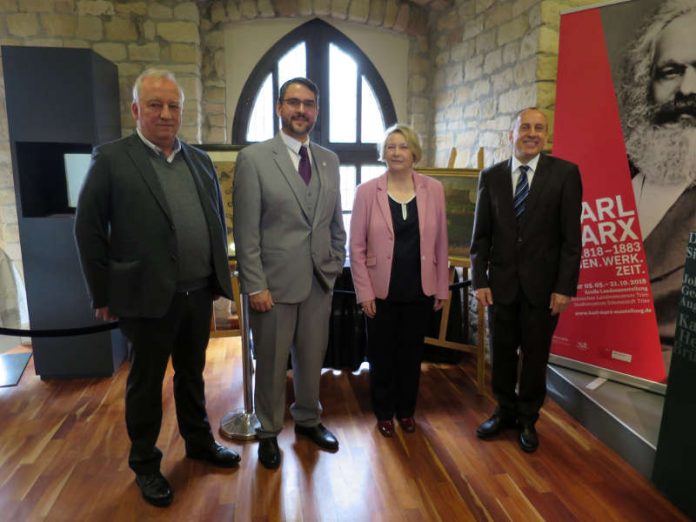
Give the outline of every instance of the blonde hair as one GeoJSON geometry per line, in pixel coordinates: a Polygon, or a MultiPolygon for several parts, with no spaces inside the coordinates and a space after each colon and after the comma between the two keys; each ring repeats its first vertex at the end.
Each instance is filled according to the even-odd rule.
{"type": "Polygon", "coordinates": [[[419,162],[422,157],[422,150],[418,134],[409,126],[397,123],[386,130],[382,142],[378,145],[379,149],[379,160],[384,162],[387,142],[391,135],[397,133],[401,134],[404,138],[413,156],[414,164],[419,162]]]}

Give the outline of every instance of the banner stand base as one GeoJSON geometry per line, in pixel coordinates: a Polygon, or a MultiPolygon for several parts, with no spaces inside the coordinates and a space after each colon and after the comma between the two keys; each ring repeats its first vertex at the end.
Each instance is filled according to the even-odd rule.
{"type": "Polygon", "coordinates": [[[554,365],[567,368],[592,375],[596,377],[601,377],[626,385],[638,388],[665,396],[666,390],[666,383],[659,383],[597,366],[558,355],[551,354],[549,358],[549,362],[554,365]]]}
{"type": "Polygon", "coordinates": [[[549,396],[560,405],[586,428],[649,480],[652,474],[664,400],[661,395],[616,382],[608,381],[594,391],[585,388],[595,377],[579,371],[550,364],[547,369],[547,387],[549,396]]]}

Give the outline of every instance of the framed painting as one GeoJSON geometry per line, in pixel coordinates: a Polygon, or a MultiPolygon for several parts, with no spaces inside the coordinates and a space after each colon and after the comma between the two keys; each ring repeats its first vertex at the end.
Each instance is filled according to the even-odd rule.
{"type": "Polygon", "coordinates": [[[228,237],[228,255],[234,257],[235,251],[232,227],[233,227],[232,200],[232,191],[234,176],[234,172],[237,154],[241,150],[242,146],[238,145],[218,144],[200,144],[195,147],[206,152],[210,157],[215,167],[219,182],[225,211],[225,218],[228,237]]]}
{"type": "Polygon", "coordinates": [[[475,169],[435,168],[419,168],[417,172],[433,177],[443,184],[445,195],[449,244],[449,257],[458,260],[464,260],[469,258],[477,193],[479,170],[475,169]]]}

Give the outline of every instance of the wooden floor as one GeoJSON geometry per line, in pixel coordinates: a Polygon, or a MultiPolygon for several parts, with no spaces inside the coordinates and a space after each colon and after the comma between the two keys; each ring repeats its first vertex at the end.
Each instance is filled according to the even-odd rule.
{"type": "MultiPolygon", "coordinates": [[[[0,389],[0,521],[139,521],[154,520],[189,521],[432,521],[503,520],[526,521],[661,521],[686,520],[653,486],[549,400],[538,423],[541,445],[537,454],[523,454],[511,432],[494,441],[478,441],[474,430],[493,408],[491,397],[477,395],[472,381],[473,367],[466,363],[459,366],[424,364],[415,433],[386,439],[378,435],[368,404],[367,374],[325,372],[321,380],[325,422],[337,435],[342,446],[336,455],[319,451],[306,440],[296,439],[289,418],[279,440],[283,455],[281,470],[268,471],[257,463],[257,443],[227,443],[241,452],[243,460],[238,470],[219,470],[184,457],[184,445],[177,432],[171,388],[171,368],[165,387],[165,420],[158,445],[165,453],[162,469],[176,491],[173,505],[164,509],[149,506],[141,498],[126,461],[128,442],[123,418],[126,365],[112,379],[41,382],[30,363],[18,387],[0,389]]],[[[206,375],[209,416],[216,431],[224,413],[243,404],[239,339],[214,339],[209,348],[206,375]]]]}

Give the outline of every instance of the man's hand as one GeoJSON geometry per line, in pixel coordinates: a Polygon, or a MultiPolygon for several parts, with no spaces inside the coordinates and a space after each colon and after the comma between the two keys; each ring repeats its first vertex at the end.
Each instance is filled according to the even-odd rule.
{"type": "Polygon", "coordinates": [[[112,314],[107,305],[106,307],[102,307],[95,309],[95,316],[99,319],[106,321],[115,321],[119,318],[112,314]]]}
{"type": "Polygon", "coordinates": [[[493,298],[491,289],[488,287],[480,288],[475,291],[475,296],[480,304],[485,307],[493,304],[493,298]]]}
{"type": "Polygon", "coordinates": [[[562,294],[556,293],[552,293],[549,307],[551,311],[551,315],[557,315],[564,311],[567,308],[571,301],[571,297],[562,294]]]}
{"type": "Polygon", "coordinates": [[[434,311],[438,311],[441,310],[446,300],[442,299],[435,298],[434,301],[433,309],[434,311]]]}
{"type": "Polygon", "coordinates": [[[361,307],[365,315],[371,319],[375,317],[376,313],[376,304],[375,300],[369,300],[371,301],[366,301],[362,303],[361,302],[361,307]]]}
{"type": "Polygon", "coordinates": [[[267,288],[258,293],[249,296],[249,300],[250,306],[254,311],[261,312],[266,312],[272,309],[274,305],[272,297],[270,292],[267,288]]]}

